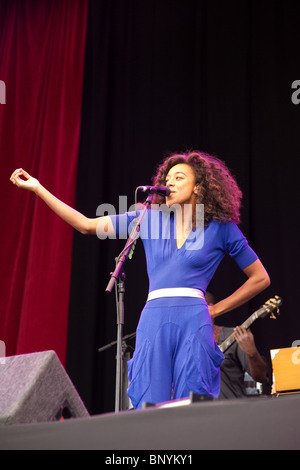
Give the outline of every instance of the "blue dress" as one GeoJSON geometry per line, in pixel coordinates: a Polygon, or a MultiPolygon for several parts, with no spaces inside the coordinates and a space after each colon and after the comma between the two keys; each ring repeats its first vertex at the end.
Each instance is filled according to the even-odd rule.
{"type": "MultiPolygon", "coordinates": [[[[214,340],[212,323],[205,299],[190,297],[171,297],[149,300],[142,311],[136,333],[136,345],[133,357],[128,363],[128,372],[129,384],[128,393],[134,408],[140,408],[143,402],[158,403],[170,400],[171,396],[175,399],[186,397],[192,392],[217,397],[220,391],[220,366],[224,358],[214,340]]],[[[246,239],[235,223],[230,222],[222,223],[212,220],[206,228],[200,226],[193,230],[182,247],[178,249],[175,235],[176,215],[162,210],[148,210],[141,223],[140,236],[143,242],[146,258],[149,281],[149,293],[157,289],[183,287],[199,289],[204,293],[218,266],[226,253],[235,259],[240,268],[244,269],[258,259],[254,251],[250,248],[246,239]]],[[[127,236],[131,229],[136,215],[135,211],[111,217],[117,236],[127,236]]]]}

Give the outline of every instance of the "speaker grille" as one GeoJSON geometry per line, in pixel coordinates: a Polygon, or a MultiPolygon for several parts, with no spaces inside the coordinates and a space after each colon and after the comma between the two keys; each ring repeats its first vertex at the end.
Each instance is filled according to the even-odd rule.
{"type": "Polygon", "coordinates": [[[54,351],[44,351],[35,353],[16,356],[6,357],[4,363],[0,363],[0,424],[16,424],[54,421],[64,417],[87,417],[89,414],[70,379],[54,351]]]}

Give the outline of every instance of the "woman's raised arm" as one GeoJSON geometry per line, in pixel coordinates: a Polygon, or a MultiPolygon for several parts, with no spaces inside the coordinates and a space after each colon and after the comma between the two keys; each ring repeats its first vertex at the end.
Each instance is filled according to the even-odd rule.
{"type": "Polygon", "coordinates": [[[57,198],[41,185],[37,179],[29,175],[29,173],[22,169],[16,169],[11,175],[10,180],[19,188],[26,189],[33,192],[43,200],[50,208],[53,211],[61,218],[75,229],[84,234],[102,234],[108,236],[114,236],[114,228],[109,216],[105,216],[96,218],[89,218],[69,206],[57,198]]]}

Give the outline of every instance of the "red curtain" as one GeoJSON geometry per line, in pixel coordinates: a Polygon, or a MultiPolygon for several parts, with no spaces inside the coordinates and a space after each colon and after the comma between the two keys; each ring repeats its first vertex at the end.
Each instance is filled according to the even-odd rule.
{"type": "Polygon", "coordinates": [[[50,349],[54,349],[65,364],[68,317],[73,230],[52,213],[45,204],[32,193],[17,188],[10,183],[9,178],[15,168],[23,167],[59,198],[74,207],[81,110],[85,44],[88,4],[88,0],[2,0],[0,4],[0,79],[5,83],[6,104],[0,104],[0,199],[1,203],[0,322],[0,340],[5,342],[7,356],[50,349]]]}

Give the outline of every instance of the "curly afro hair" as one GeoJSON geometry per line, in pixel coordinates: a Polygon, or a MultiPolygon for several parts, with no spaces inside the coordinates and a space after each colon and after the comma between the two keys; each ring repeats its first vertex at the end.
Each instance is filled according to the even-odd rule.
{"type": "MultiPolygon", "coordinates": [[[[195,176],[195,181],[198,188],[198,193],[196,199],[196,203],[204,205],[204,224],[207,225],[213,218],[219,222],[224,222],[231,221],[236,223],[240,223],[240,212],[242,193],[235,179],[223,161],[218,158],[203,152],[197,151],[190,151],[186,153],[178,153],[172,154],[165,158],[163,162],[158,166],[157,171],[153,178],[153,184],[156,186],[161,186],[166,184],[166,177],[170,169],[174,166],[181,163],[187,164],[193,169],[195,176]]],[[[154,203],[162,203],[166,201],[160,196],[156,196],[154,203]]]]}

